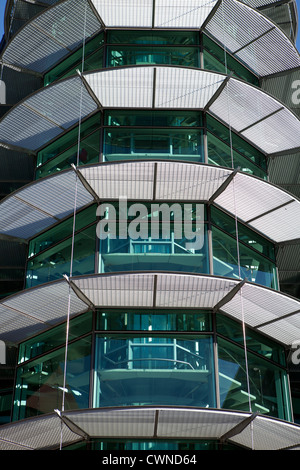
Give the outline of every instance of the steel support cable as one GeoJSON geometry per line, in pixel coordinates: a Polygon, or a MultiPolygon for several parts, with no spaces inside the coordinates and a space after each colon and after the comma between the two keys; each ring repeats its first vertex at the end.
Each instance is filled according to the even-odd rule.
{"type": "MultiPolygon", "coordinates": [[[[68,350],[69,336],[70,321],[71,299],[71,294],[72,290],[71,283],[69,283],[68,302],[67,312],[66,329],[65,349],[64,368],[63,380],[62,395],[62,413],[65,409],[65,397],[67,390],[67,379],[66,381],[67,373],[68,350]]],[[[76,225],[76,210],[77,204],[78,182],[78,176],[76,171],[75,174],[75,182],[74,203],[73,216],[72,239],[71,247],[70,264],[70,269],[69,278],[72,279],[73,269],[74,252],[74,248],[76,225]]],[[[76,167],[79,166],[80,144],[81,125],[82,115],[82,109],[83,89],[84,85],[81,80],[81,90],[79,102],[79,112],[78,129],[77,150],[76,167]]],[[[82,62],[81,67],[83,73],[84,70],[85,49],[86,33],[87,7],[86,3],[85,9],[85,13],[83,31],[83,39],[82,62]]],[[[63,428],[64,424],[61,420],[61,429],[60,446],[60,450],[62,449],[63,439],[63,428]]]]}
{"type": "MultiPolygon", "coordinates": [[[[240,300],[241,310],[242,325],[243,341],[245,360],[245,365],[247,386],[248,400],[249,410],[251,414],[252,412],[249,374],[247,348],[246,335],[245,320],[244,315],[243,292],[242,294],[243,286],[238,292],[240,300]]],[[[233,188],[235,226],[236,236],[237,253],[238,271],[239,278],[241,279],[241,265],[240,260],[239,237],[238,223],[236,203],[235,179],[234,177],[232,182],[233,188]]],[[[229,88],[229,81],[227,81],[225,89],[226,89],[227,103],[228,121],[229,135],[230,145],[231,161],[232,169],[234,170],[233,144],[232,137],[231,115],[230,111],[229,88]]],[[[224,0],[222,0],[222,12],[223,34],[223,42],[224,58],[225,72],[228,76],[227,55],[226,51],[224,30],[225,26],[224,9],[224,0]]],[[[251,432],[251,447],[254,451],[253,430],[253,424],[252,420],[250,424],[251,432]]]]}

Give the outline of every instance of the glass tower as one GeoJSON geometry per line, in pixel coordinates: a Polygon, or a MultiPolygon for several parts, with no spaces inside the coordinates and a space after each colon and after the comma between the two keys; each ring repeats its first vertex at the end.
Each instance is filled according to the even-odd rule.
{"type": "Polygon", "coordinates": [[[2,50],[2,76],[9,97],[0,122],[0,143],[5,167],[19,160],[20,169],[30,166],[28,182],[14,181],[0,202],[0,258],[7,260],[1,267],[0,340],[7,345],[7,360],[1,368],[1,407],[0,448],[127,450],[281,449],[300,445],[298,413],[289,376],[290,360],[300,333],[299,300],[281,291],[277,258],[279,249],[300,237],[300,199],[269,181],[270,160],[299,151],[300,120],[284,103],[263,88],[269,78],[300,67],[300,57],[293,43],[297,24],[294,3],[278,6],[291,16],[283,29],[277,25],[274,10],[266,1],[261,10],[236,0],[173,2],[66,0],[56,2],[26,3],[26,16],[18,2],[7,2],[5,43],[2,50]],[[21,15],[17,25],[12,13],[21,15]]]}

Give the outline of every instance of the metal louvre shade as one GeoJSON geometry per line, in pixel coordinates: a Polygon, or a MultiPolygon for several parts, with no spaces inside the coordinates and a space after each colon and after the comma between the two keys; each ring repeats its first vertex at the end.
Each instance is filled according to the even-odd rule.
{"type": "Polygon", "coordinates": [[[0,233],[10,236],[14,236],[27,239],[49,227],[58,221],[73,213],[75,201],[75,191],[77,191],[76,209],[83,207],[93,201],[92,197],[78,180],[76,184],[76,174],[72,171],[70,171],[37,181],[28,185],[4,199],[1,202],[0,233]]]}
{"type": "Polygon", "coordinates": [[[101,28],[101,24],[92,10],[87,0],[67,0],[46,10],[28,23],[15,35],[2,54],[2,61],[7,65],[20,67],[40,73],[44,72],[53,66],[60,60],[81,45],[84,37],[87,38],[95,33],[101,28]]]}
{"type": "Polygon", "coordinates": [[[124,407],[120,409],[115,408],[101,409],[71,410],[27,419],[17,422],[1,426],[0,433],[0,450],[35,450],[51,448],[58,449],[61,443],[63,446],[91,438],[130,439],[168,439],[172,440],[189,439],[209,439],[236,444],[247,449],[258,450],[279,450],[299,445],[300,429],[298,425],[263,416],[255,416],[248,412],[240,412],[223,410],[168,407],[148,407],[128,408],[124,407]]]}
{"type": "MultiPolygon", "coordinates": [[[[150,0],[119,1],[115,0],[66,0],[46,10],[23,27],[7,46],[2,56],[3,62],[10,66],[16,66],[42,73],[49,69],[70,52],[80,45],[84,37],[88,38],[102,28],[160,28],[200,29],[216,6],[216,10],[204,29],[226,48],[234,54],[258,75],[264,76],[298,66],[300,65],[299,55],[293,44],[275,24],[256,10],[236,0],[223,0],[217,7],[217,1],[192,0],[186,5],[179,0],[161,0],[154,2],[150,0]],[[284,50],[280,47],[285,44],[284,50]]],[[[259,6],[267,2],[254,2],[254,6],[259,6]]]]}
{"type": "Polygon", "coordinates": [[[49,283],[33,289],[25,290],[12,296],[8,297],[0,303],[0,316],[1,332],[0,336],[1,340],[6,341],[19,342],[50,327],[67,319],[69,295],[70,293],[70,316],[86,310],[87,306],[76,295],[69,287],[65,280],[49,283]]]}
{"type": "Polygon", "coordinates": [[[79,77],[75,77],[58,83],[54,86],[47,87],[32,95],[24,101],[14,107],[0,123],[0,139],[2,143],[33,151],[48,143],[49,141],[58,136],[78,122],[80,118],[86,117],[97,109],[97,105],[83,86],[79,77]],[[80,98],[82,92],[82,103],[80,98]]]}
{"type": "MultiPolygon", "coordinates": [[[[79,167],[76,171],[79,177],[76,210],[97,200],[102,201],[117,200],[124,198],[133,201],[171,201],[213,203],[275,242],[284,242],[299,238],[300,201],[285,191],[261,179],[226,168],[211,165],[166,161],[133,161],[129,162],[105,163],[79,167]]],[[[13,193],[0,202],[0,234],[23,238],[30,238],[73,212],[74,205],[76,173],[73,169],[65,171],[37,181],[13,193]]]]}
{"type": "Polygon", "coordinates": [[[0,122],[0,132],[2,145],[26,149],[30,151],[36,151],[70,127],[100,108],[173,109],[175,108],[205,110],[214,115],[234,130],[244,136],[255,146],[267,154],[275,154],[282,151],[293,150],[299,148],[300,121],[295,115],[276,100],[261,90],[234,78],[229,78],[224,88],[225,75],[189,68],[157,66],[141,66],[87,73],[83,74],[83,84],[80,77],[73,77],[54,84],[35,93],[8,112],[0,122]],[[283,119],[286,125],[282,126],[283,119]]]}
{"type": "Polygon", "coordinates": [[[299,339],[300,321],[300,304],[299,300],[277,291],[245,281],[236,280],[208,275],[200,275],[151,272],[132,272],[134,273],[98,274],[76,277],[56,281],[26,290],[6,298],[0,304],[0,340],[18,342],[67,319],[68,309],[68,296],[71,295],[70,316],[83,312],[91,308],[147,308],[168,309],[172,312],[178,309],[207,309],[213,311],[219,311],[261,333],[266,334],[288,347],[299,339]]]}

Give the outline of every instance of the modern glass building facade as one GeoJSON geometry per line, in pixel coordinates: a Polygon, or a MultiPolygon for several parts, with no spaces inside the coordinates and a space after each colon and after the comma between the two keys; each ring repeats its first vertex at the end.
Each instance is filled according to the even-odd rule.
{"type": "Polygon", "coordinates": [[[281,291],[277,257],[280,249],[300,238],[300,199],[271,182],[268,169],[273,158],[299,151],[300,120],[287,106],[263,88],[268,78],[298,69],[300,58],[293,42],[297,24],[294,2],[279,6],[283,16],[289,10],[291,20],[277,25],[272,7],[227,0],[208,3],[198,0],[181,4],[146,1],[65,0],[48,2],[6,2],[6,43],[2,51],[2,76],[10,100],[0,121],[0,143],[5,167],[17,160],[30,168],[27,184],[16,183],[0,202],[0,259],[6,260],[1,267],[0,339],[6,346],[6,360],[0,371],[0,449],[168,450],[275,449],[300,447],[299,411],[290,376],[291,352],[300,335],[300,300],[281,291]]]}

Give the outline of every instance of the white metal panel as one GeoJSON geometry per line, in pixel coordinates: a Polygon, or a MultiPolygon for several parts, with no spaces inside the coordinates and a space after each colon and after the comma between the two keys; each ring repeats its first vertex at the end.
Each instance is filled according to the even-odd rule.
{"type": "Polygon", "coordinates": [[[92,0],[95,7],[99,15],[107,27],[152,27],[152,8],[153,0],[148,0],[92,0]]]}
{"type": "Polygon", "coordinates": [[[80,172],[99,197],[101,200],[106,199],[118,199],[122,197],[130,200],[134,199],[147,200],[152,199],[153,195],[154,177],[154,162],[137,162],[139,161],[116,164],[98,165],[91,167],[84,167],[80,168],[80,172]]]}
{"type": "Polygon", "coordinates": [[[155,107],[160,109],[169,108],[203,109],[224,81],[226,76],[199,70],[169,67],[158,67],[156,72],[155,93],[155,107]]]}
{"type": "Polygon", "coordinates": [[[156,187],[156,191],[155,195],[156,199],[163,200],[186,201],[186,200],[201,201],[207,201],[226,180],[233,170],[210,166],[188,164],[176,162],[157,162],[156,187]]]}
{"type": "Polygon", "coordinates": [[[101,24],[90,7],[87,0],[68,0],[48,9],[26,24],[12,39],[4,51],[2,58],[5,63],[29,69],[40,73],[44,72],[83,43],[83,39],[92,35],[101,28],[101,24]]]}
{"type": "Polygon", "coordinates": [[[85,79],[95,94],[97,98],[103,107],[136,108],[151,108],[153,100],[153,67],[133,67],[127,68],[111,70],[105,70],[98,73],[84,74],[85,79]]]}
{"type": "Polygon", "coordinates": [[[217,0],[205,1],[207,0],[190,0],[186,3],[181,0],[156,0],[155,5],[155,19],[154,26],[160,28],[200,28],[215,5],[217,0]]]}
{"type": "Polygon", "coordinates": [[[73,213],[75,202],[75,191],[77,192],[76,209],[83,207],[93,201],[93,197],[83,186],[80,181],[76,181],[76,177],[74,172],[70,170],[48,178],[42,179],[32,183],[21,189],[16,191],[1,201],[0,206],[1,211],[0,224],[0,232],[3,234],[27,239],[33,236],[67,216],[73,213]]]}

